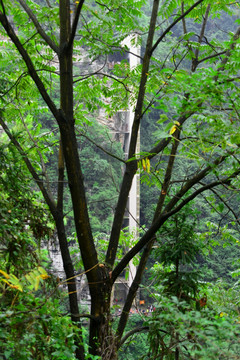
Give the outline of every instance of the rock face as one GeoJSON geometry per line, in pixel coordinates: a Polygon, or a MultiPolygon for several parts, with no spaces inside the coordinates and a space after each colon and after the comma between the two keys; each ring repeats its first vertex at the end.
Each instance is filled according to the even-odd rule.
{"type": "Polygon", "coordinates": [[[53,272],[59,279],[59,281],[61,281],[65,279],[65,273],[64,271],[62,259],[59,245],[57,244],[57,240],[56,242],[51,242],[51,244],[47,244],[43,247],[47,248],[49,256],[51,263],[51,267],[53,272]]]}
{"type": "MultiPolygon", "coordinates": [[[[51,241],[51,243],[45,244],[42,247],[48,250],[48,252],[51,264],[51,270],[54,275],[58,278],[59,286],[61,288],[65,288],[66,286],[66,278],[64,270],[63,265],[60,249],[60,248],[57,241],[51,241]]],[[[76,281],[79,303],[80,303],[82,307],[86,307],[86,309],[88,309],[90,305],[90,298],[87,283],[84,274],[81,272],[77,273],[76,274],[76,281]]]]}
{"type": "Polygon", "coordinates": [[[121,143],[124,151],[126,153],[128,149],[127,148],[128,145],[127,140],[129,136],[130,131],[129,120],[130,112],[129,110],[123,111],[119,111],[112,117],[106,117],[105,111],[100,109],[99,113],[98,120],[100,123],[108,128],[112,134],[115,140],[121,143]]]}

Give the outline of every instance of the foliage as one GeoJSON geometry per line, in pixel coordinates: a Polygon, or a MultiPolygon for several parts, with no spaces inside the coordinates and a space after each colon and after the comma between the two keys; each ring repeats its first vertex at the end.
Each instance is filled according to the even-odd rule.
{"type": "Polygon", "coordinates": [[[155,263],[152,272],[156,280],[152,295],[155,301],[153,305],[155,310],[146,322],[149,327],[149,339],[150,345],[147,359],[159,358],[164,359],[214,359],[218,358],[229,359],[237,359],[240,347],[237,334],[239,330],[239,312],[237,296],[238,283],[232,288],[221,283],[211,284],[202,282],[197,268],[196,259],[200,251],[204,251],[206,244],[198,240],[194,230],[196,225],[193,213],[190,208],[185,207],[184,211],[177,214],[167,225],[163,227],[160,236],[165,236],[166,240],[161,246],[155,250],[155,259],[160,261],[155,263]]]}
{"type": "Polygon", "coordinates": [[[118,160],[113,158],[109,154],[114,154],[120,158],[123,158],[123,154],[120,142],[115,142],[108,130],[103,126],[99,124],[93,119],[89,128],[81,130],[79,144],[81,151],[81,155],[83,158],[82,165],[86,188],[86,194],[88,199],[90,220],[91,222],[94,235],[99,232],[104,233],[107,235],[112,221],[117,198],[116,197],[116,191],[118,191],[120,184],[121,172],[122,170],[118,160]],[[101,148],[97,148],[96,144],[101,144],[101,148]],[[84,137],[85,134],[88,138],[84,137]]]}
{"type": "Polygon", "coordinates": [[[71,322],[71,318],[62,315],[61,302],[59,296],[53,295],[56,291],[54,281],[40,265],[43,259],[40,248],[40,240],[47,240],[51,235],[53,230],[50,218],[43,205],[40,201],[41,197],[38,192],[34,190],[31,182],[28,178],[24,164],[12,145],[5,142],[0,148],[1,162],[1,174],[0,181],[1,185],[0,212],[0,240],[1,246],[0,279],[0,358],[5,359],[11,359],[15,358],[26,359],[74,359],[75,337],[79,331],[71,322]]]}
{"type": "MultiPolygon", "coordinates": [[[[199,359],[203,360],[210,359],[238,359],[240,346],[238,337],[239,329],[239,321],[236,313],[232,316],[226,316],[221,312],[217,313],[215,309],[204,308],[200,311],[195,310],[191,305],[181,301],[175,297],[169,299],[163,296],[158,296],[158,300],[155,304],[156,309],[151,318],[146,322],[149,326],[149,332],[150,350],[146,358],[155,360],[156,356],[161,359],[176,359],[176,350],[180,359],[199,359]]],[[[162,289],[158,289],[159,294],[162,289]]]]}
{"type": "MultiPolygon", "coordinates": [[[[196,282],[190,270],[184,274],[180,266],[194,265],[199,244],[195,244],[192,227],[182,223],[186,237],[176,228],[172,238],[169,228],[174,217],[197,197],[212,192],[222,205],[217,204],[216,211],[220,217],[226,207],[237,220],[239,216],[233,209],[233,202],[227,202],[223,190],[233,194],[239,187],[239,57],[238,52],[240,32],[238,24],[231,21],[231,31],[223,29],[216,32],[215,19],[219,17],[235,19],[239,11],[238,4],[225,1],[162,1],[156,0],[146,5],[146,16],[142,8],[146,2],[133,0],[92,2],[82,0],[74,3],[67,0],[41,2],[18,0],[14,2],[0,0],[1,46],[4,50],[0,58],[2,66],[0,94],[0,124],[31,178],[39,189],[52,217],[57,232],[66,276],[73,281],[67,282],[71,319],[80,326],[74,263],[68,245],[68,227],[75,237],[89,288],[91,303],[89,334],[89,350],[84,348],[82,338],[76,349],[76,357],[82,360],[91,355],[111,360],[115,358],[128,321],[129,313],[146,268],[146,264],[159,231],[165,226],[170,235],[169,242],[159,241],[159,254],[166,268],[170,262],[170,272],[164,273],[168,295],[177,295],[176,306],[166,305],[168,313],[179,330],[176,337],[181,336],[181,322],[175,323],[174,311],[181,306],[185,308],[190,305],[178,304],[181,298],[175,284],[192,296],[196,294],[196,282]],[[152,188],[153,205],[148,203],[148,193],[143,193],[147,209],[144,215],[145,229],[130,249],[122,250],[121,233],[133,178],[138,171],[141,181],[152,188]],[[134,281],[130,287],[116,329],[110,324],[111,294],[116,280],[138,253],[140,258],[134,281]],[[126,160],[110,136],[107,144],[101,128],[94,124],[95,119],[104,119],[105,124],[110,123],[118,111],[130,111],[131,107],[132,125],[128,148],[124,149],[126,160]],[[140,127],[145,115],[153,124],[148,131],[155,136],[147,138],[140,152],[137,147],[140,127]],[[132,35],[131,43],[142,45],[141,61],[134,67],[129,66],[127,59],[137,49],[123,44],[132,35]],[[104,255],[94,235],[104,233],[104,255]],[[102,177],[104,183],[100,186],[95,177],[102,177]],[[189,286],[186,290],[183,286],[186,279],[189,286]]],[[[19,238],[18,233],[23,234],[23,244],[29,234],[24,228],[24,222],[29,219],[23,202],[23,218],[20,211],[11,220],[14,205],[7,189],[1,210],[8,223],[1,220],[1,232],[8,235],[14,246],[13,255],[23,256],[21,252],[15,254],[19,238]],[[12,225],[17,234],[8,234],[12,225]],[[10,198],[10,209],[6,206],[10,198]]],[[[187,323],[197,328],[197,324],[190,317],[192,311],[176,311],[178,320],[180,314],[185,315],[187,323]]],[[[11,269],[3,269],[9,277],[9,285],[15,279],[14,266],[10,263],[11,269]]],[[[176,340],[175,329],[167,340],[168,355],[172,356],[171,339],[176,340]]],[[[216,319],[215,329],[219,329],[218,324],[229,326],[221,319],[216,319]]],[[[216,205],[205,197],[203,207],[216,205]]],[[[211,334],[211,326],[208,322],[205,329],[211,334]]],[[[123,136],[126,130],[123,126],[118,136],[123,136]]],[[[190,351],[197,351],[193,343],[190,351]]],[[[36,201],[31,197],[30,204],[36,201]]],[[[165,331],[169,332],[167,322],[165,331]]],[[[200,341],[208,342],[204,337],[200,341]]]]}
{"type": "Polygon", "coordinates": [[[0,225],[1,257],[1,267],[4,267],[8,272],[12,272],[16,275],[38,264],[38,255],[40,239],[49,238],[52,233],[52,229],[51,218],[42,204],[39,199],[39,193],[33,190],[31,181],[27,178],[26,169],[14,147],[10,144],[3,145],[3,142],[0,146],[0,170],[2,175],[0,178],[1,194],[0,203],[0,225]]]}
{"type": "Polygon", "coordinates": [[[159,236],[165,238],[154,251],[154,256],[156,263],[153,268],[153,273],[156,274],[156,282],[164,287],[164,292],[171,296],[175,296],[180,299],[182,298],[187,301],[197,296],[200,273],[196,271],[196,259],[202,250],[204,244],[199,241],[195,233],[196,223],[196,215],[190,208],[186,206],[183,211],[174,216],[171,221],[166,224],[161,230],[159,236]]]}
{"type": "MultiPolygon", "coordinates": [[[[148,333],[145,331],[139,331],[141,332],[136,332],[126,340],[124,344],[121,347],[119,353],[119,359],[122,360],[126,359],[126,357],[130,360],[141,359],[143,356],[148,350],[148,339],[147,341],[148,333]]],[[[136,314],[131,314],[129,320],[128,324],[126,328],[126,333],[134,329],[141,329],[143,326],[145,319],[144,315],[140,313],[134,313],[136,314]]]]}
{"type": "Polygon", "coordinates": [[[49,277],[42,268],[38,268],[25,275],[25,278],[19,280],[13,275],[0,271],[2,276],[1,280],[5,281],[5,285],[0,285],[1,289],[0,323],[1,329],[0,336],[1,342],[0,349],[0,353],[3,359],[11,359],[15,358],[24,359],[71,359],[75,359],[74,354],[76,337],[79,331],[76,326],[72,325],[70,318],[61,314],[59,299],[47,295],[47,291],[51,291],[47,284],[39,286],[40,279],[45,279],[49,277]]]}

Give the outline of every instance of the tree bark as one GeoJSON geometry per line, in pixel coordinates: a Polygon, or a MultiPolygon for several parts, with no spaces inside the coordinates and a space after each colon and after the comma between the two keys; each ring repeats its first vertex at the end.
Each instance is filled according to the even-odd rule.
{"type": "Polygon", "coordinates": [[[99,344],[103,347],[108,336],[108,320],[107,320],[110,307],[110,298],[111,288],[109,280],[109,276],[104,266],[99,266],[97,254],[92,234],[88,213],[83,176],[81,168],[75,129],[73,111],[73,100],[72,47],[73,41],[70,24],[70,4],[69,0],[60,0],[60,54],[59,58],[60,68],[60,86],[61,108],[62,117],[60,119],[59,124],[67,173],[73,208],[75,224],[78,242],[88,282],[91,299],[91,312],[89,342],[90,352],[95,355],[99,355],[103,349],[99,349],[99,344]]]}

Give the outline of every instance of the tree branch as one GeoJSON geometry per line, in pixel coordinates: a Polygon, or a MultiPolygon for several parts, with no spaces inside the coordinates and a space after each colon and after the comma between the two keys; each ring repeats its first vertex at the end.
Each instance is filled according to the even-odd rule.
{"type": "Polygon", "coordinates": [[[171,24],[169,26],[162,34],[157,41],[156,41],[151,50],[151,54],[153,53],[159,44],[170,30],[180,21],[184,18],[197,6],[205,0],[199,0],[194,4],[186,11],[180,16],[171,24]]]}
{"type": "MultiPolygon", "coordinates": [[[[240,33],[240,27],[239,27],[233,36],[233,40],[230,46],[230,50],[229,48],[226,52],[226,57],[222,60],[221,65],[221,66],[217,69],[219,73],[220,72],[224,71],[226,65],[231,54],[231,51],[235,48],[237,40],[239,39],[240,33]]],[[[217,75],[214,77],[215,81],[218,79],[218,75],[217,75]]]]}
{"type": "Polygon", "coordinates": [[[240,224],[239,216],[236,213],[232,208],[232,207],[228,205],[228,202],[224,200],[221,196],[221,195],[218,194],[216,190],[212,189],[211,188],[211,193],[212,191],[215,195],[226,207],[233,215],[237,223],[240,224]]]}
{"type": "Polygon", "coordinates": [[[82,8],[85,0],[80,0],[80,2],[78,3],[73,22],[70,36],[69,41],[67,45],[67,52],[73,45],[73,44],[76,33],[78,23],[82,8]]]}
{"type": "MultiPolygon", "coordinates": [[[[148,156],[149,159],[153,158],[153,157],[164,149],[170,142],[172,138],[172,136],[169,136],[164,139],[161,140],[156,146],[152,148],[149,152],[151,155],[148,156]]],[[[195,113],[196,112],[192,111],[190,112],[186,112],[181,115],[177,120],[177,121],[180,125],[178,126],[182,126],[187,119],[195,113]]]]}
{"type": "Polygon", "coordinates": [[[211,165],[209,165],[199,172],[185,183],[180,190],[173,197],[169,202],[164,209],[164,213],[167,213],[173,209],[173,208],[177,203],[192,187],[198,183],[208,175],[211,170],[219,165],[224,162],[227,157],[231,155],[230,154],[225,156],[221,156],[214,161],[211,165]]]}
{"type": "Polygon", "coordinates": [[[119,346],[122,346],[126,341],[129,337],[135,334],[140,332],[147,331],[149,330],[149,326],[144,326],[142,327],[137,327],[131,330],[122,338],[119,346]]]}
{"type": "Polygon", "coordinates": [[[81,77],[81,78],[74,81],[73,83],[77,83],[78,82],[86,79],[94,75],[101,75],[101,76],[110,78],[119,83],[125,88],[126,92],[132,93],[131,92],[127,86],[128,85],[125,85],[123,81],[122,81],[118,78],[110,74],[101,72],[101,70],[104,66],[99,70],[97,70],[97,71],[93,73],[87,74],[86,75],[81,77]]]}
{"type": "MultiPolygon", "coordinates": [[[[231,52],[234,48],[236,44],[236,42],[240,35],[240,27],[239,27],[233,37],[233,42],[230,47],[230,50],[227,50],[217,54],[216,55],[226,54],[226,58],[222,61],[222,66],[218,69],[218,73],[224,70],[224,67],[228,60],[231,52]]],[[[150,155],[149,158],[153,158],[154,156],[160,152],[168,145],[171,140],[171,136],[162,140],[153,148],[148,152],[152,155],[150,155]]],[[[195,113],[195,111],[190,111],[183,114],[179,117],[177,121],[182,125],[187,119],[195,113]]],[[[213,80],[217,81],[218,79],[218,75],[217,75],[213,77],[213,80]]],[[[203,59],[206,60],[209,58],[216,56],[214,55],[213,55],[203,59]]],[[[197,106],[201,106],[202,102],[200,102],[197,106]]],[[[199,63],[203,61],[204,60],[200,60],[199,63]]],[[[233,82],[234,80],[231,79],[233,82]]]]}
{"type": "Polygon", "coordinates": [[[40,35],[46,42],[55,53],[59,55],[59,49],[58,47],[52,39],[47,35],[42,27],[38,21],[36,17],[33,12],[23,0],[17,0],[28,15],[29,17],[32,21],[35,26],[36,29],[40,35]]]}
{"type": "Polygon", "coordinates": [[[90,314],[81,314],[77,313],[79,314],[70,314],[76,318],[80,319],[81,318],[87,318],[91,319],[95,321],[99,321],[99,317],[94,316],[90,314]]]}
{"type": "MultiPolygon", "coordinates": [[[[184,34],[187,34],[187,30],[185,18],[184,16],[182,19],[183,30],[184,34]]],[[[181,4],[181,13],[183,16],[184,12],[184,1],[182,1],[181,4]]]]}
{"type": "MultiPolygon", "coordinates": [[[[163,213],[159,215],[155,221],[138,242],[123,258],[118,264],[112,272],[112,280],[115,281],[116,279],[134,256],[150,241],[155,234],[165,222],[168,218],[181,210],[181,208],[191,201],[197,196],[201,193],[207,190],[220,185],[226,184],[230,184],[232,179],[239,175],[240,169],[224,179],[213,182],[202,187],[195,191],[181,202],[178,206],[174,207],[183,197],[188,191],[208,174],[212,167],[213,166],[209,166],[194,177],[187,182],[185,186],[175,195],[165,208],[163,213]]],[[[217,162],[220,164],[223,160],[223,158],[220,158],[215,162],[217,166],[217,162]]]]}
{"type": "MultiPolygon", "coordinates": [[[[135,111],[131,134],[129,149],[128,154],[128,159],[131,159],[134,155],[136,151],[136,147],[140,122],[144,100],[149,67],[151,56],[151,51],[153,40],[156,24],[159,5],[160,0],[154,0],[153,4],[151,17],[145,53],[143,63],[141,76],[138,94],[135,111]]],[[[119,236],[121,228],[125,210],[130,189],[131,189],[132,181],[137,169],[137,165],[136,161],[131,161],[126,163],[126,169],[124,174],[120,192],[115,214],[106,257],[106,262],[111,268],[113,265],[116,257],[117,247],[118,249],[119,236]]]]}
{"type": "MultiPolygon", "coordinates": [[[[151,252],[152,247],[156,239],[155,234],[145,247],[143,252],[134,278],[129,290],[120,319],[118,325],[117,332],[118,340],[120,341],[126,326],[129,315],[129,312],[131,307],[137,291],[141,282],[142,278],[146,265],[148,259],[151,252]]],[[[173,169],[174,164],[176,157],[177,150],[179,143],[180,130],[177,130],[174,134],[174,141],[172,147],[171,153],[169,156],[167,168],[166,170],[163,184],[156,210],[154,216],[153,223],[161,213],[165,198],[169,187],[173,169]]]]}
{"type": "Polygon", "coordinates": [[[36,70],[27,52],[21,43],[15,32],[4,13],[0,12],[0,21],[6,32],[9,37],[10,38],[20,54],[26,65],[30,75],[31,76],[39,91],[39,92],[47,105],[57,121],[61,118],[63,118],[63,114],[59,112],[56,106],[50,98],[42,81],[38,75],[36,70]]]}
{"type": "Polygon", "coordinates": [[[213,58],[219,56],[226,54],[227,51],[226,50],[224,51],[210,55],[200,60],[198,60],[198,65],[203,62],[213,58]]]}
{"type": "Polygon", "coordinates": [[[192,70],[193,72],[197,69],[196,68],[198,65],[199,49],[204,35],[207,22],[207,21],[209,14],[211,6],[212,5],[208,4],[205,14],[205,16],[203,18],[202,26],[200,34],[198,41],[198,45],[199,44],[196,50],[194,56],[192,60],[192,70]]]}
{"type": "Polygon", "coordinates": [[[26,165],[33,178],[37,184],[39,188],[42,193],[45,200],[52,214],[56,213],[56,204],[54,200],[50,194],[47,191],[43,184],[43,182],[38,175],[31,163],[25,152],[18,141],[17,140],[12,134],[10,130],[5,122],[2,117],[1,115],[0,117],[0,124],[9,138],[16,148],[22,157],[24,162],[26,165]]]}
{"type": "Polygon", "coordinates": [[[57,199],[57,207],[62,214],[63,212],[63,203],[64,185],[64,158],[63,154],[62,143],[61,138],[59,143],[58,158],[58,176],[57,199]]]}
{"type": "Polygon", "coordinates": [[[108,155],[112,157],[125,164],[126,162],[126,161],[111,153],[105,149],[100,145],[98,144],[88,136],[84,133],[78,130],[77,131],[80,135],[84,137],[90,142],[93,144],[102,151],[108,155]]]}

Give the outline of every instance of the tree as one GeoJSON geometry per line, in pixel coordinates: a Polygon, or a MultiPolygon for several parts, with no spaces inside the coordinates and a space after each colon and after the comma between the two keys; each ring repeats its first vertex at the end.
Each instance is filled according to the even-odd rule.
{"type": "MultiPolygon", "coordinates": [[[[64,220],[64,183],[66,174],[71,197],[77,240],[90,291],[91,306],[89,338],[90,352],[105,359],[114,359],[126,326],[130,309],[141,281],[145,266],[159,229],[170,217],[178,212],[201,193],[223,187],[234,190],[240,170],[238,157],[239,147],[238,123],[239,117],[239,98],[238,94],[239,68],[238,46],[240,30],[236,25],[224,41],[214,38],[211,33],[212,17],[227,13],[233,16],[238,10],[237,4],[228,5],[225,0],[220,2],[199,0],[195,2],[164,1],[154,0],[151,7],[151,14],[146,26],[139,21],[143,15],[143,1],[118,1],[92,2],[81,0],[73,4],[68,0],[59,0],[59,7],[52,1],[43,2],[18,0],[14,3],[1,0],[0,20],[6,59],[1,59],[4,72],[1,93],[1,111],[0,124],[23,159],[34,181],[39,188],[55,222],[65,270],[68,280],[68,289],[71,319],[78,324],[80,317],[77,300],[74,267],[69,251],[64,220]],[[134,105],[134,117],[127,160],[118,158],[124,168],[120,190],[116,192],[118,197],[104,263],[100,262],[90,222],[78,140],[78,134],[89,125],[91,117],[95,117],[100,106],[111,116],[116,111],[127,107],[130,100],[134,105]],[[120,234],[132,180],[137,171],[141,172],[143,181],[154,182],[159,188],[155,212],[151,224],[133,247],[116,263],[120,234]],[[141,251],[141,256],[136,275],[128,293],[115,334],[111,326],[111,294],[115,281],[128,264],[141,251]],[[107,56],[117,50],[128,51],[121,41],[129,35],[138,33],[137,42],[143,41],[143,54],[140,66],[131,70],[125,61],[115,65],[111,73],[107,73],[102,64],[106,63],[107,56]],[[161,114],[158,123],[158,140],[156,144],[149,143],[143,153],[135,154],[140,125],[146,113],[150,116],[152,108],[158,108],[161,114]],[[46,169],[49,152],[54,144],[58,146],[57,187],[56,195],[52,190],[46,169]],[[44,111],[48,116],[50,133],[39,128],[44,125],[44,111]],[[185,167],[185,176],[179,177],[178,164],[185,167]],[[181,36],[173,31],[181,25],[181,36]],[[149,164],[155,160],[157,165],[149,170],[149,164]],[[170,49],[166,47],[165,40],[170,38],[170,49]],[[162,50],[169,51],[163,60],[162,50]],[[86,69],[84,63],[96,65],[86,69]],[[183,157],[185,162],[178,162],[183,157]]],[[[84,348],[79,343],[77,358],[85,359],[84,348]]]]}

